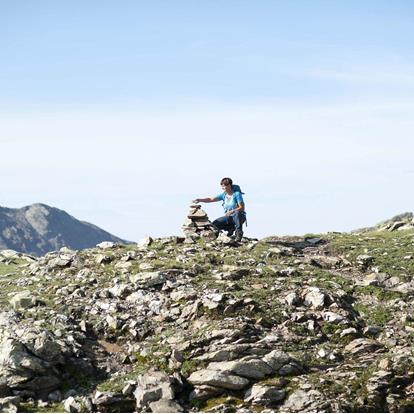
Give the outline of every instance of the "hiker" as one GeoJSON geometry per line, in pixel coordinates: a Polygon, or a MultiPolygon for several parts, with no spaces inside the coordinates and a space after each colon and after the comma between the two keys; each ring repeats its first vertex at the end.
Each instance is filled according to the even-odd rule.
{"type": "Polygon", "coordinates": [[[243,224],[246,220],[245,205],[243,199],[241,190],[238,185],[234,185],[231,178],[226,177],[221,180],[220,184],[224,192],[215,197],[205,198],[198,198],[192,201],[196,203],[202,202],[203,203],[208,203],[222,201],[225,213],[225,215],[215,220],[212,224],[219,230],[223,230],[228,232],[228,236],[232,236],[235,232],[235,241],[240,242],[243,236],[243,232],[242,228],[243,224]]]}

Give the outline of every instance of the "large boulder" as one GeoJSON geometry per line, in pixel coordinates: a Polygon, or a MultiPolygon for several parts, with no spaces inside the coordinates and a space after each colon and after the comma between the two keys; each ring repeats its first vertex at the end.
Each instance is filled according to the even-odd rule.
{"type": "Polygon", "coordinates": [[[61,382],[59,367],[65,360],[65,355],[68,351],[64,344],[58,341],[52,334],[47,331],[34,328],[17,328],[12,326],[0,331],[0,376],[4,385],[12,391],[26,391],[33,395],[37,395],[41,396],[46,395],[60,386],[61,382]]]}
{"type": "Polygon", "coordinates": [[[230,390],[241,390],[249,385],[249,380],[245,378],[226,372],[224,372],[208,369],[204,369],[192,373],[188,379],[189,382],[194,385],[210,385],[210,386],[222,388],[230,390]]]}
{"type": "Polygon", "coordinates": [[[134,395],[136,402],[137,411],[140,411],[148,407],[149,404],[160,400],[173,400],[175,396],[174,380],[162,371],[151,370],[147,373],[139,376],[137,380],[137,386],[134,395]]]}

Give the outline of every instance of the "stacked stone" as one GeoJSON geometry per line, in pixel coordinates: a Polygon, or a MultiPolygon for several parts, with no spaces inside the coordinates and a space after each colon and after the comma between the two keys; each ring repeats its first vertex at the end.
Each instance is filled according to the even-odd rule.
{"type": "Polygon", "coordinates": [[[182,229],[187,239],[196,239],[200,237],[207,240],[214,240],[216,237],[216,232],[212,224],[209,220],[207,214],[201,207],[201,205],[197,204],[190,204],[190,210],[184,223],[182,229]]]}

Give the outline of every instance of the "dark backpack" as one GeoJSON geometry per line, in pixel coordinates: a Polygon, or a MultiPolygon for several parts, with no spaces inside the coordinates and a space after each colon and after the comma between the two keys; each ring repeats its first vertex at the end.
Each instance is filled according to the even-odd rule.
{"type": "Polygon", "coordinates": [[[234,185],[236,184],[232,185],[232,191],[235,192],[240,192],[242,194],[246,194],[242,192],[240,186],[238,185],[234,185]]]}

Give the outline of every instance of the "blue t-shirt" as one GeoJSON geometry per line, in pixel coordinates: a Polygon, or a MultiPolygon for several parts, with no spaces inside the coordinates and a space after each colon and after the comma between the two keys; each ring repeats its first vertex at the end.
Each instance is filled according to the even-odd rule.
{"type": "Polygon", "coordinates": [[[219,200],[223,201],[223,205],[225,213],[226,212],[235,209],[239,206],[240,203],[244,203],[242,195],[240,192],[235,192],[230,196],[228,196],[226,192],[224,192],[216,196],[216,199],[219,200]]]}

